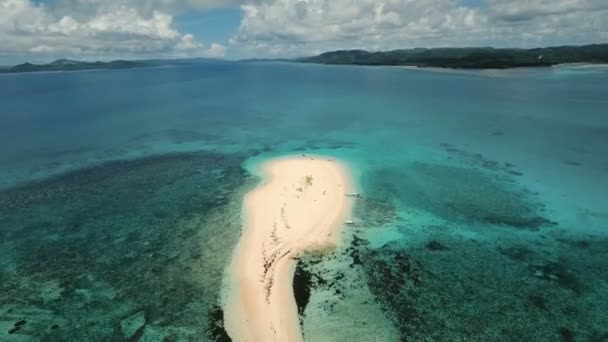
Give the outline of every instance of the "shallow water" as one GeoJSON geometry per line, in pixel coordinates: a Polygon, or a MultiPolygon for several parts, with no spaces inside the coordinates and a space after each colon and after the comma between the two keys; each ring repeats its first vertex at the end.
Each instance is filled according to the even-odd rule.
{"type": "Polygon", "coordinates": [[[355,225],[345,230],[343,246],[333,255],[303,258],[297,284],[304,336],[310,340],[567,340],[603,341],[608,337],[608,316],[600,303],[608,302],[608,156],[608,69],[577,66],[492,72],[440,72],[394,68],[344,67],[273,63],[208,63],[199,65],[168,68],[9,75],[0,75],[0,340],[221,340],[224,336],[218,303],[223,271],[239,235],[242,194],[255,185],[254,166],[268,157],[288,153],[311,153],[335,156],[349,163],[363,197],[355,208],[355,225]]]}

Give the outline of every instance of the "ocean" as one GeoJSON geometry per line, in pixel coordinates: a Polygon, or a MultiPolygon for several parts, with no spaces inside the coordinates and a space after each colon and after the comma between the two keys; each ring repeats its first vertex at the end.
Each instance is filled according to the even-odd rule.
{"type": "Polygon", "coordinates": [[[224,271],[241,231],[241,198],[260,181],[253,170],[259,162],[285,154],[315,154],[338,158],[349,166],[362,197],[356,201],[353,224],[345,229],[342,247],[328,255],[310,255],[301,259],[293,282],[306,341],[466,340],[471,341],[608,341],[608,265],[608,69],[601,66],[567,65],[550,68],[495,71],[458,71],[389,67],[337,66],[284,63],[207,62],[193,65],[134,69],[0,75],[0,341],[225,341],[220,301],[224,271]]]}

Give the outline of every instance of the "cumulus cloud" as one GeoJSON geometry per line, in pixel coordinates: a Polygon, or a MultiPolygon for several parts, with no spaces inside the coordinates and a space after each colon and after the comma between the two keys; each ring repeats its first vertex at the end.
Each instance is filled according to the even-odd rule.
{"type": "Polygon", "coordinates": [[[494,16],[500,19],[508,21],[525,21],[537,19],[544,20],[546,16],[561,16],[571,14],[579,14],[600,11],[604,11],[608,10],[608,2],[604,0],[553,0],[549,1],[545,0],[508,1],[490,0],[491,11],[494,16]]]}
{"type": "Polygon", "coordinates": [[[605,0],[516,0],[508,2],[496,0],[489,0],[488,17],[501,34],[502,40],[514,45],[524,44],[530,46],[547,45],[605,43],[608,33],[608,4],[605,0]]]}
{"type": "Polygon", "coordinates": [[[210,57],[214,57],[217,58],[225,56],[226,52],[226,47],[223,45],[216,43],[212,43],[210,47],[206,49],[206,55],[210,57]]]}
{"type": "Polygon", "coordinates": [[[495,46],[530,46],[556,44],[601,42],[606,38],[608,30],[608,2],[604,0],[486,0],[484,6],[474,7],[457,0],[427,0],[423,1],[399,0],[269,0],[261,2],[242,5],[243,19],[237,33],[230,43],[239,47],[247,54],[303,55],[337,49],[361,48],[371,50],[379,50],[418,47],[490,45],[495,46]]]}
{"type": "Polygon", "coordinates": [[[92,58],[103,58],[108,56],[127,57],[161,56],[165,57],[194,56],[206,56],[221,57],[226,52],[215,44],[207,46],[197,41],[192,34],[183,34],[174,28],[172,15],[154,9],[147,15],[137,8],[123,4],[110,6],[106,5],[100,7],[93,13],[88,14],[80,13],[70,14],[60,13],[42,4],[36,4],[29,0],[0,0],[0,39],[3,43],[0,49],[5,54],[22,54],[27,51],[32,54],[47,55],[88,56],[92,58]]]}
{"type": "Polygon", "coordinates": [[[175,16],[192,10],[203,11],[218,7],[234,7],[242,12],[241,22],[229,44],[232,57],[283,57],[309,55],[330,50],[359,48],[370,50],[383,50],[415,47],[460,46],[515,46],[528,47],[544,45],[596,43],[608,40],[608,0],[481,0],[483,5],[472,6],[470,1],[458,0],[147,0],[54,0],[43,5],[34,0],[0,0],[0,56],[27,52],[33,56],[57,55],[78,56],[117,56],[147,57],[199,56],[222,57],[227,53],[227,47],[217,42],[200,42],[192,33],[178,31],[174,23],[175,16]]]}
{"type": "Polygon", "coordinates": [[[141,13],[145,15],[149,15],[155,11],[161,11],[172,15],[190,10],[198,10],[202,11],[217,8],[236,6],[243,4],[246,0],[148,0],[144,1],[140,0],[54,0],[49,7],[51,11],[74,15],[90,15],[102,11],[121,6],[125,6],[131,8],[135,8],[141,13]]]}
{"type": "Polygon", "coordinates": [[[449,43],[456,33],[463,40],[472,33],[486,20],[477,9],[465,7],[452,0],[413,1],[395,0],[378,1],[372,0],[273,0],[262,3],[242,5],[244,16],[237,35],[233,40],[233,44],[244,44],[253,50],[269,48],[277,53],[292,53],[307,49],[320,50],[355,47],[373,49],[397,48],[419,44],[436,46],[449,43]]]}

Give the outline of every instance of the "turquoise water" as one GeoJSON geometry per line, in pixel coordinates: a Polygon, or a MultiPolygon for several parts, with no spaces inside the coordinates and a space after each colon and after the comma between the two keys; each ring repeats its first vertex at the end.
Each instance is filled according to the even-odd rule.
{"type": "Polygon", "coordinates": [[[424,71],[401,68],[341,67],[297,64],[220,62],[169,68],[1,75],[0,87],[0,340],[144,341],[225,339],[219,302],[223,270],[240,233],[240,198],[258,181],[249,171],[260,160],[288,153],[311,153],[335,156],[349,163],[363,197],[355,206],[355,224],[344,233],[344,246],[332,255],[302,260],[296,280],[306,340],[468,340],[603,341],[608,339],[608,315],[600,303],[608,303],[608,94],[608,69],[597,67],[566,66],[557,68],[475,72],[424,71]]]}

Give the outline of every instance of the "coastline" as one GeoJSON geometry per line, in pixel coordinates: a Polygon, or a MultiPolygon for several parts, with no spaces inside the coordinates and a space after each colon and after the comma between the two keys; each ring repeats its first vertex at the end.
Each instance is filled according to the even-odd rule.
{"type": "Polygon", "coordinates": [[[263,173],[263,182],[245,196],[243,202],[244,228],[239,242],[235,248],[232,261],[226,272],[226,286],[222,298],[226,331],[234,341],[302,341],[302,334],[292,284],[295,270],[299,256],[305,253],[320,252],[332,250],[340,243],[340,233],[352,211],[352,199],[344,195],[353,191],[352,181],[346,167],[334,159],[316,156],[288,156],[268,160],[261,166],[263,173]]]}

